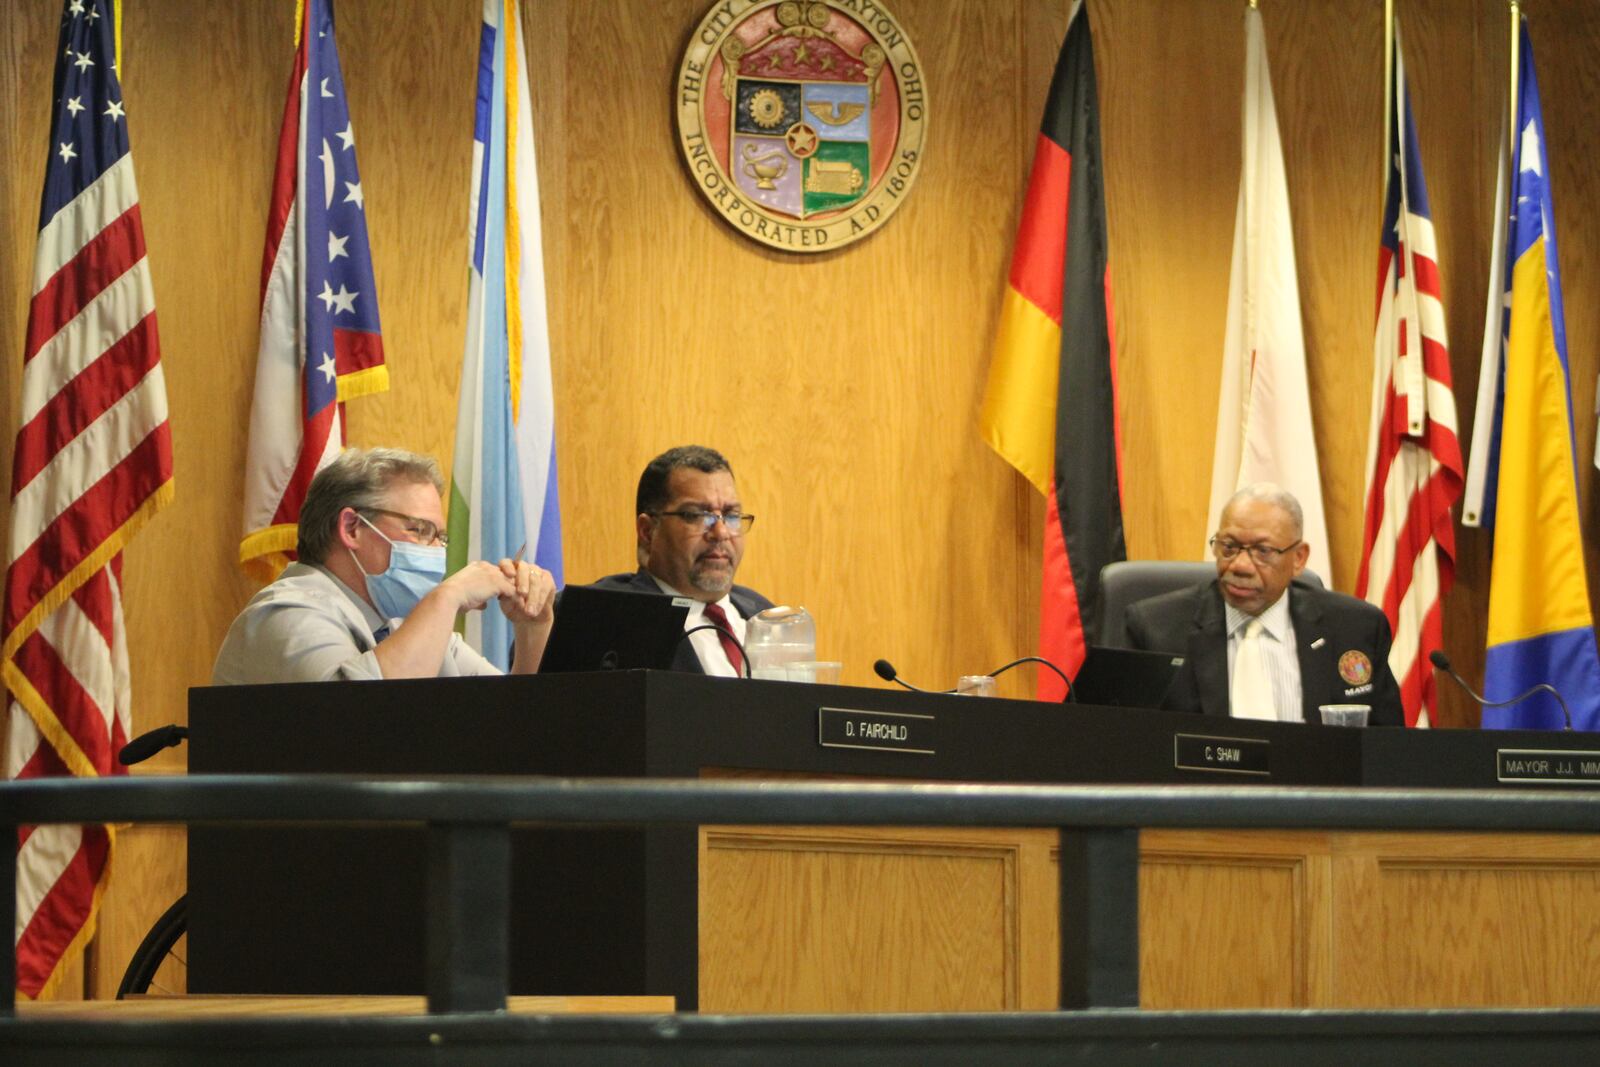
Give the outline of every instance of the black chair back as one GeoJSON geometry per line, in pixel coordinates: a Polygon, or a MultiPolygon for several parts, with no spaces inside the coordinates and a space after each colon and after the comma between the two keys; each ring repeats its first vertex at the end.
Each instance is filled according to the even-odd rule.
{"type": "MultiPolygon", "coordinates": [[[[1216,577],[1216,566],[1213,562],[1163,561],[1123,561],[1106,565],[1101,572],[1100,602],[1096,622],[1096,644],[1124,648],[1132,647],[1126,628],[1125,616],[1129,606],[1146,598],[1209,582],[1216,577]]],[[[1323,585],[1319,577],[1307,568],[1300,576],[1320,589],[1323,585]]]]}

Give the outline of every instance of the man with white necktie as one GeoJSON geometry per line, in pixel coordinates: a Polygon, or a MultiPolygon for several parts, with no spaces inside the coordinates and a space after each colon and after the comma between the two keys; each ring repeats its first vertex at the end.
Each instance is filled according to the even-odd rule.
{"type": "Polygon", "coordinates": [[[1128,608],[1127,625],[1134,647],[1185,655],[1186,660],[1168,692],[1165,706],[1219,716],[1318,722],[1320,704],[1369,704],[1372,725],[1400,725],[1403,720],[1398,688],[1388,662],[1392,635],[1383,612],[1361,600],[1318,587],[1300,578],[1310,551],[1302,538],[1301,508],[1294,496],[1271,483],[1257,483],[1237,492],[1224,508],[1211,543],[1219,574],[1215,582],[1146,599],[1128,608]]]}
{"type": "Polygon", "coordinates": [[[646,465],[636,491],[635,524],[638,571],[601,578],[593,587],[679,596],[694,601],[684,625],[690,636],[680,646],[672,667],[677,670],[733,677],[745,674],[742,652],[747,618],[774,605],[765,596],[733,582],[755,517],[742,507],[729,462],[716,450],[701,446],[681,446],[665,452],[646,465]]]}

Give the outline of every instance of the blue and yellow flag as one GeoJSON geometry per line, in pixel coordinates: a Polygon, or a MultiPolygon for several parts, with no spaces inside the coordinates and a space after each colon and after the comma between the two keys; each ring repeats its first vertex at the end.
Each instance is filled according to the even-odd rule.
{"type": "MultiPolygon", "coordinates": [[[[1577,729],[1600,729],[1600,665],[1586,579],[1576,487],[1575,443],[1555,227],[1543,122],[1527,24],[1522,25],[1511,208],[1507,232],[1507,301],[1511,313],[1501,401],[1485,688],[1489,701],[1505,700],[1539,683],[1550,683],[1566,697],[1577,729]]],[[[1484,727],[1560,729],[1564,721],[1559,703],[1543,692],[1507,708],[1484,710],[1484,727]]]]}

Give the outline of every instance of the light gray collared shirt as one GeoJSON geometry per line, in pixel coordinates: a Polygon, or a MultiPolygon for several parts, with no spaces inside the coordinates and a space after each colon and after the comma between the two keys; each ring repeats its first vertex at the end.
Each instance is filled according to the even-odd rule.
{"type": "MultiPolygon", "coordinates": [[[[346,680],[375,680],[383,678],[374,651],[378,630],[398,628],[404,620],[386,620],[362,597],[321,566],[293,563],[273,582],[254,595],[232,624],[217,655],[212,676],[213,685],[346,680]]],[[[501,671],[452,633],[438,677],[497,674],[501,671]]]]}

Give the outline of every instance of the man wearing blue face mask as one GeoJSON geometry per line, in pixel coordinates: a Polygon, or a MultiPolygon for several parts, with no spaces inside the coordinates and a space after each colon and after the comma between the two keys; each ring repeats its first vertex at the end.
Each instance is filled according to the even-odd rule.
{"type": "Polygon", "coordinates": [[[296,562],[251,599],[229,629],[214,666],[212,684],[230,684],[464,676],[499,673],[496,667],[463,642],[453,628],[458,614],[496,603],[514,627],[513,673],[535,673],[553,622],[554,581],[548,572],[526,561],[474,562],[445,578],[443,479],[434,459],[395,449],[348,449],[315,476],[300,509],[296,562]]]}

